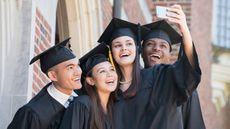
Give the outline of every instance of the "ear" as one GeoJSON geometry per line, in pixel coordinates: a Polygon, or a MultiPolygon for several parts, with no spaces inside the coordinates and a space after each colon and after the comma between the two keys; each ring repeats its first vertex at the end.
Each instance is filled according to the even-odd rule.
{"type": "Polygon", "coordinates": [[[86,82],[90,85],[94,86],[95,84],[95,83],[92,77],[86,77],[86,82]]]}
{"type": "Polygon", "coordinates": [[[58,79],[57,80],[57,75],[55,71],[51,70],[50,71],[49,70],[47,74],[49,78],[51,81],[57,81],[58,79]]]}

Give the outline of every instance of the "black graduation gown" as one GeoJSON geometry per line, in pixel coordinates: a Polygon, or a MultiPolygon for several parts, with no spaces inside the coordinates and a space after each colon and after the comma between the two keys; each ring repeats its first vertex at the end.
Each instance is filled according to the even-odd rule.
{"type": "Polygon", "coordinates": [[[185,54],[181,52],[181,55],[176,63],[172,65],[157,65],[153,67],[147,69],[143,69],[141,72],[142,82],[141,80],[141,85],[137,93],[134,97],[126,99],[120,94],[117,102],[115,102],[114,109],[114,123],[115,129],[183,129],[183,123],[181,113],[177,113],[182,110],[177,107],[188,99],[189,95],[191,95],[198,85],[200,81],[201,72],[199,66],[198,60],[196,52],[194,47],[194,59],[195,67],[193,68],[190,64],[185,54]]]}
{"type": "Polygon", "coordinates": [[[197,90],[195,90],[192,94],[188,101],[185,102],[182,106],[182,111],[184,123],[184,129],[205,129],[205,126],[202,115],[200,104],[197,90]]]}
{"type": "MultiPolygon", "coordinates": [[[[70,105],[67,109],[64,115],[59,129],[90,129],[91,111],[91,102],[89,96],[85,95],[84,95],[77,97],[74,101],[74,102],[70,104],[70,105]]],[[[105,127],[105,129],[111,129],[111,122],[107,121],[104,123],[105,127]]]]}
{"type": "Polygon", "coordinates": [[[65,107],[62,105],[52,97],[49,94],[47,90],[47,87],[52,83],[48,83],[34,98],[31,99],[29,103],[20,108],[16,113],[12,121],[8,127],[7,129],[57,129],[59,126],[63,115],[65,110],[65,107]]]}
{"type": "Polygon", "coordinates": [[[67,109],[64,115],[59,129],[89,129],[90,121],[90,100],[88,96],[84,95],[80,96],[79,96],[74,99],[74,102],[71,103],[67,109]]]}

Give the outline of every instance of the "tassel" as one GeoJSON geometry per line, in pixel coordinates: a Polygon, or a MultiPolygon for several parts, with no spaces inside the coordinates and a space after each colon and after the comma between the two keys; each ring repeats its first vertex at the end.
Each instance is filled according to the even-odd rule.
{"type": "Polygon", "coordinates": [[[115,70],[116,72],[116,68],[114,63],[113,60],[111,52],[110,47],[108,47],[109,59],[111,63],[115,70]]]}

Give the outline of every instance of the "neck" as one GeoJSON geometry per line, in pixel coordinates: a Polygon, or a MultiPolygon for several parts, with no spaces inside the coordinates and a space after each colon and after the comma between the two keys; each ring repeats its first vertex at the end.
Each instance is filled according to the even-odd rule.
{"type": "Polygon", "coordinates": [[[103,109],[106,114],[107,112],[107,105],[109,100],[110,94],[111,93],[108,93],[98,92],[101,104],[103,109]]]}
{"type": "Polygon", "coordinates": [[[63,88],[59,85],[57,84],[59,83],[53,82],[54,87],[61,92],[67,95],[71,95],[73,91],[74,90],[65,89],[63,88]]]}
{"type": "Polygon", "coordinates": [[[127,90],[129,87],[132,81],[132,77],[133,65],[131,65],[124,67],[120,67],[123,77],[121,78],[120,82],[124,82],[124,83],[120,85],[120,88],[123,92],[127,90]]]}

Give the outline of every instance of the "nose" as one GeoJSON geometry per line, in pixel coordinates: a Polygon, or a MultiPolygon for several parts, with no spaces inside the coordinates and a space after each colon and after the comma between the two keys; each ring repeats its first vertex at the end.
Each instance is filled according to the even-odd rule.
{"type": "Polygon", "coordinates": [[[125,45],[124,45],[122,45],[122,49],[123,51],[128,49],[127,48],[125,45]]]}
{"type": "Polygon", "coordinates": [[[82,72],[82,70],[78,64],[75,69],[75,75],[77,75],[81,76],[82,72]]]}
{"type": "Polygon", "coordinates": [[[112,72],[111,71],[107,71],[107,76],[110,77],[112,76],[112,72]]]}
{"type": "Polygon", "coordinates": [[[159,51],[160,50],[160,46],[158,45],[154,45],[153,48],[154,51],[159,51]]]}

